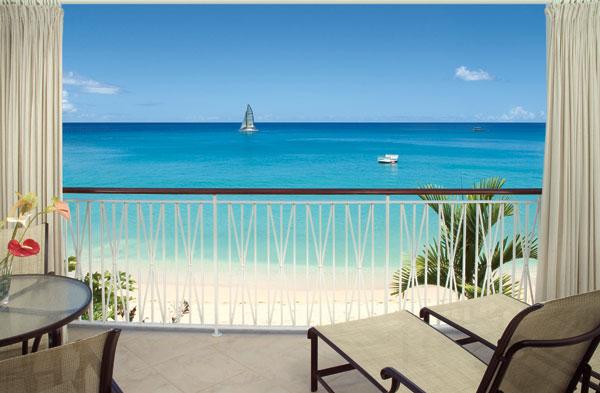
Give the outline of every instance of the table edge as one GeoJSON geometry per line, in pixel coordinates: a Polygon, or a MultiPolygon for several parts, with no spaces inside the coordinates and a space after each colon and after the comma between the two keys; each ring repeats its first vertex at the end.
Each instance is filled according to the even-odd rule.
{"type": "Polygon", "coordinates": [[[6,346],[22,342],[42,335],[58,329],[66,325],[81,316],[89,305],[92,299],[92,292],[89,287],[85,285],[82,281],[70,277],[57,275],[45,274],[19,274],[12,277],[37,277],[41,276],[50,278],[59,279],[76,282],[78,285],[82,285],[87,291],[87,300],[81,308],[77,309],[77,311],[54,323],[43,327],[14,336],[9,337],[4,339],[0,339],[0,347],[6,346]]]}

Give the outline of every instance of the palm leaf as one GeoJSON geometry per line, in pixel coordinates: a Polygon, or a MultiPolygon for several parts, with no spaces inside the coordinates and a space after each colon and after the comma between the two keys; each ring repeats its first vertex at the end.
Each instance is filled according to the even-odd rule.
{"type": "MultiPolygon", "coordinates": [[[[469,297],[478,296],[482,288],[476,288],[470,280],[480,285],[483,281],[489,264],[493,278],[493,287],[507,293],[512,293],[514,284],[508,274],[501,279],[497,277],[500,264],[523,258],[525,245],[529,245],[529,256],[537,259],[537,236],[533,233],[525,234],[516,234],[513,239],[507,237],[493,245],[490,262],[484,248],[485,244],[484,239],[488,241],[491,234],[501,218],[514,215],[514,206],[510,202],[500,203],[491,203],[484,207],[480,204],[472,203],[461,204],[447,203],[452,200],[445,195],[433,195],[424,193],[420,199],[431,202],[426,205],[440,215],[442,232],[439,242],[434,241],[417,257],[414,272],[408,264],[393,274],[391,286],[391,296],[399,296],[414,283],[418,285],[437,283],[446,287],[451,278],[456,282],[457,290],[469,297]],[[456,252],[452,261],[446,242],[452,241],[456,246],[456,252]],[[450,277],[450,266],[453,266],[454,277],[450,277]],[[465,257],[463,264],[463,253],[465,257]]],[[[506,180],[497,177],[482,180],[474,184],[474,189],[502,189],[506,180]]],[[[491,201],[495,199],[505,200],[505,197],[494,194],[475,194],[466,195],[466,201],[491,201]]],[[[429,184],[421,187],[425,190],[440,189],[438,185],[429,184]]]]}

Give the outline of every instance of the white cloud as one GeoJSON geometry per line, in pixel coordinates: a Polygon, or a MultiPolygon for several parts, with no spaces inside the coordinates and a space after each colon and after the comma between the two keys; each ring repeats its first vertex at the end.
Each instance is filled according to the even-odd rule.
{"type": "Polygon", "coordinates": [[[517,122],[524,121],[522,122],[533,121],[545,121],[545,111],[533,112],[527,110],[521,106],[517,106],[512,108],[508,112],[498,116],[491,115],[489,116],[485,116],[480,114],[475,116],[476,120],[481,121],[504,122],[517,122]]]}
{"type": "Polygon", "coordinates": [[[526,110],[521,106],[517,106],[511,109],[510,109],[508,113],[501,115],[499,119],[501,121],[528,121],[535,120],[538,116],[534,113],[526,110]]]}
{"type": "Polygon", "coordinates": [[[72,113],[77,112],[77,110],[75,106],[69,101],[68,96],[69,96],[68,91],[67,91],[63,89],[62,94],[62,107],[63,113],[72,113]]]}
{"type": "Polygon", "coordinates": [[[121,91],[120,87],[104,83],[88,78],[83,77],[72,72],[69,72],[63,75],[63,85],[73,86],[79,89],[83,92],[93,94],[97,94],[112,95],[117,94],[121,91]]]}
{"type": "Polygon", "coordinates": [[[461,79],[465,81],[487,81],[492,80],[495,78],[487,72],[482,69],[476,70],[469,70],[465,65],[458,67],[455,71],[455,77],[461,79]]]}

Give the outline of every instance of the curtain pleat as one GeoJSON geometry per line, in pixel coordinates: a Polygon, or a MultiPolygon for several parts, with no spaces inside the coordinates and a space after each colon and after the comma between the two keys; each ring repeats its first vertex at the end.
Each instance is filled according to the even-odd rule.
{"type": "MultiPolygon", "coordinates": [[[[43,205],[49,204],[53,196],[61,197],[62,191],[62,44],[63,12],[58,2],[49,0],[0,0],[0,217],[5,217],[16,200],[16,192],[35,192],[43,205]]],[[[63,270],[60,221],[49,215],[48,220],[50,226],[49,247],[50,263],[58,274],[63,270]]]]}
{"type": "Polygon", "coordinates": [[[600,43],[600,3],[596,0],[564,0],[546,6],[547,29],[547,121],[544,174],[539,243],[540,255],[536,284],[536,300],[542,301],[600,289],[600,168],[600,43]]]}

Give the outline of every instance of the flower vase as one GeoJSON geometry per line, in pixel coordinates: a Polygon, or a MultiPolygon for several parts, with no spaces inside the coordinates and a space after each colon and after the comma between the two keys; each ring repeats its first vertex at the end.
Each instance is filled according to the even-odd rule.
{"type": "Polygon", "coordinates": [[[0,261],[0,306],[8,304],[9,300],[9,294],[11,283],[11,275],[12,271],[11,266],[11,260],[8,256],[0,261]]]}

